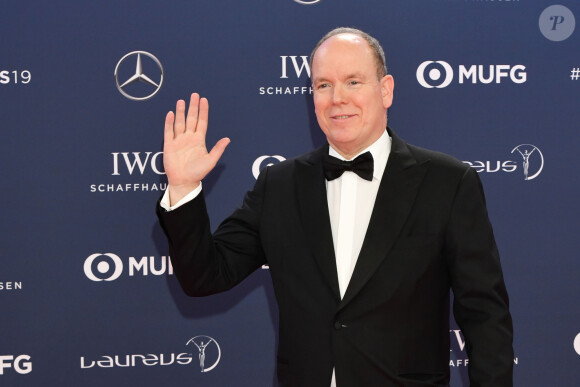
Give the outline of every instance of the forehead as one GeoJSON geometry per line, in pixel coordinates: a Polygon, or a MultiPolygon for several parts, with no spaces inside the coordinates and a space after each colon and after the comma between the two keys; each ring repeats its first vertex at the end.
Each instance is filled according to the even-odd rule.
{"type": "Polygon", "coordinates": [[[343,33],[331,37],[322,43],[315,53],[312,62],[312,73],[318,75],[325,76],[320,72],[325,73],[331,71],[339,71],[362,72],[368,69],[374,71],[374,60],[372,50],[365,39],[355,34],[347,33],[343,33]]]}

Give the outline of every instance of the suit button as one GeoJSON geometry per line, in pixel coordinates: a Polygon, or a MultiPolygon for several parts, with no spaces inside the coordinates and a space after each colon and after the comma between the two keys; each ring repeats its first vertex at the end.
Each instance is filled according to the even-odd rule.
{"type": "Polygon", "coordinates": [[[336,321],[334,324],[334,328],[337,330],[339,330],[344,327],[339,321],[336,321]]]}

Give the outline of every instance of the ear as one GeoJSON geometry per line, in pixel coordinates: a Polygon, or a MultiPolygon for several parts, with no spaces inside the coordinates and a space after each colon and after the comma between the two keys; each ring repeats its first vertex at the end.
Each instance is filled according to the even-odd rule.
{"type": "Polygon", "coordinates": [[[394,78],[390,75],[385,75],[380,81],[382,98],[383,100],[383,105],[385,109],[389,108],[392,104],[393,100],[394,82],[394,78]]]}

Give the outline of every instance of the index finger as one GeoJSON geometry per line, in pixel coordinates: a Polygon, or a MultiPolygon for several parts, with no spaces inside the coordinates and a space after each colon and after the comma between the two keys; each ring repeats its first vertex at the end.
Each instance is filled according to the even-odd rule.
{"type": "Polygon", "coordinates": [[[174,136],[173,126],[175,117],[173,112],[171,111],[167,113],[165,121],[164,132],[164,142],[166,143],[172,140],[173,140],[174,136]]]}

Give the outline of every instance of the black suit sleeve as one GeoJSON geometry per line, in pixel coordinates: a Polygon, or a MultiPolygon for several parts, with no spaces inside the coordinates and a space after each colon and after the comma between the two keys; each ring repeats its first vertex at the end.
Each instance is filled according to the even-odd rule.
{"type": "Polygon", "coordinates": [[[164,211],[157,203],[157,213],[162,227],[168,238],[171,261],[176,275],[185,293],[190,296],[204,296],[228,290],[244,279],[251,273],[266,262],[261,245],[259,232],[262,200],[267,172],[263,170],[253,190],[247,193],[241,206],[219,226],[213,236],[211,233],[210,224],[203,192],[190,202],[170,212],[164,211]]]}
{"type": "Polygon", "coordinates": [[[466,349],[469,359],[469,375],[471,386],[512,386],[513,357],[512,340],[513,335],[511,318],[508,306],[508,297],[504,282],[499,256],[490,222],[488,218],[482,186],[477,173],[470,167],[466,171],[458,188],[451,213],[447,235],[447,241],[450,273],[454,298],[453,310],[455,318],[464,335],[466,342],[466,349]]]}

